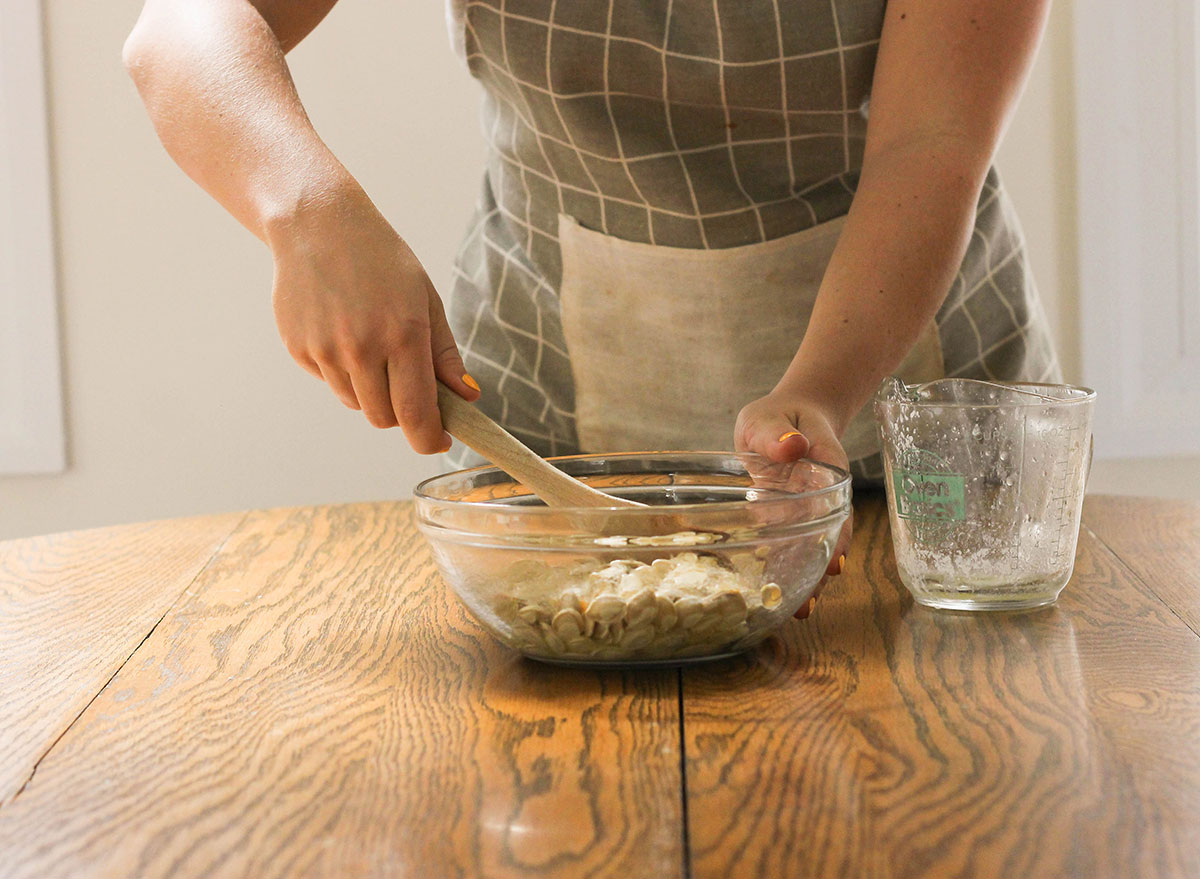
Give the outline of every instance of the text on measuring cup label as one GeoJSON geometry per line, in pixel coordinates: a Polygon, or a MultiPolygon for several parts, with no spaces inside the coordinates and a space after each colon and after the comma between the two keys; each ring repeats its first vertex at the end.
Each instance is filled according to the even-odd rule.
{"type": "Polygon", "coordinates": [[[925,520],[958,521],[965,519],[965,481],[963,476],[956,474],[894,470],[893,483],[897,515],[901,518],[925,520]]]}

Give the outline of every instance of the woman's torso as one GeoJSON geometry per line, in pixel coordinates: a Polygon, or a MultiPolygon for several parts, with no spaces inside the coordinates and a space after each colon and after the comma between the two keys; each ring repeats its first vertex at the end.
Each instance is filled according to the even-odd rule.
{"type": "MultiPolygon", "coordinates": [[[[559,232],[561,216],[616,240],[670,248],[733,249],[782,238],[842,217],[849,209],[862,161],[870,90],[885,0],[743,0],[705,3],[670,0],[614,0],[609,4],[574,0],[449,0],[448,18],[471,71],[484,87],[483,128],[488,148],[487,170],[474,222],[458,256],[449,317],[470,368],[491,390],[482,405],[544,455],[576,452],[575,390],[558,295],[563,269],[559,232]]],[[[942,315],[961,326],[943,341],[947,371],[1012,372],[1013,352],[993,368],[987,363],[996,341],[1029,340],[1038,317],[1017,228],[993,173],[985,187],[972,245],[942,315]],[[986,291],[984,314],[970,303],[986,291]]],[[[1040,378],[1053,370],[1049,342],[1037,337],[1037,358],[1027,350],[1018,357],[1027,373],[1033,359],[1040,378]]]]}

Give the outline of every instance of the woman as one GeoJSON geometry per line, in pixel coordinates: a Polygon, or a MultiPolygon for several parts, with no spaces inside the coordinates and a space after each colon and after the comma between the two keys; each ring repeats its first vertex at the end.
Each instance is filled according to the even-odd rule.
{"type": "Polygon", "coordinates": [[[475,221],[459,255],[448,315],[418,260],[314,132],[291,83],[283,56],[319,22],[337,0],[149,0],[125,48],[126,61],[167,149],[181,166],[270,247],[275,261],[274,302],[279,331],[292,357],[377,427],[400,426],[418,453],[449,450],[436,405],[434,376],[469,400],[480,399],[480,406],[541,453],[737,446],[777,460],[812,457],[851,468],[860,479],[880,477],[874,432],[860,413],[883,376],[1052,380],[1058,371],[1012,213],[990,161],[1032,62],[1049,0],[609,0],[450,0],[448,18],[455,44],[483,86],[489,164],[475,221]]]}

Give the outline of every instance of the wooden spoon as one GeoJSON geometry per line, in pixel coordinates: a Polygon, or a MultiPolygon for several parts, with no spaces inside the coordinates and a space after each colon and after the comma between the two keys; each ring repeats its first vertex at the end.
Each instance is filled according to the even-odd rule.
{"type": "Polygon", "coordinates": [[[558,469],[536,454],[476,407],[438,381],[438,402],[445,430],[528,488],[549,506],[588,507],[640,507],[645,505],[598,491],[558,469]]]}

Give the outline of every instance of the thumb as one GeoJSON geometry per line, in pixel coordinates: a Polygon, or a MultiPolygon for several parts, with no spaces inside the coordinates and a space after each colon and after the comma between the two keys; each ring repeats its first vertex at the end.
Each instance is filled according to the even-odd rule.
{"type": "Polygon", "coordinates": [[[481,395],[479,387],[475,380],[468,374],[445,316],[444,309],[440,298],[431,286],[429,293],[430,339],[432,359],[436,377],[461,397],[471,402],[478,400],[481,395]]]}
{"type": "Polygon", "coordinates": [[[809,439],[781,414],[764,417],[749,426],[743,438],[746,448],[777,463],[797,460],[806,456],[810,448],[809,439]]]}

